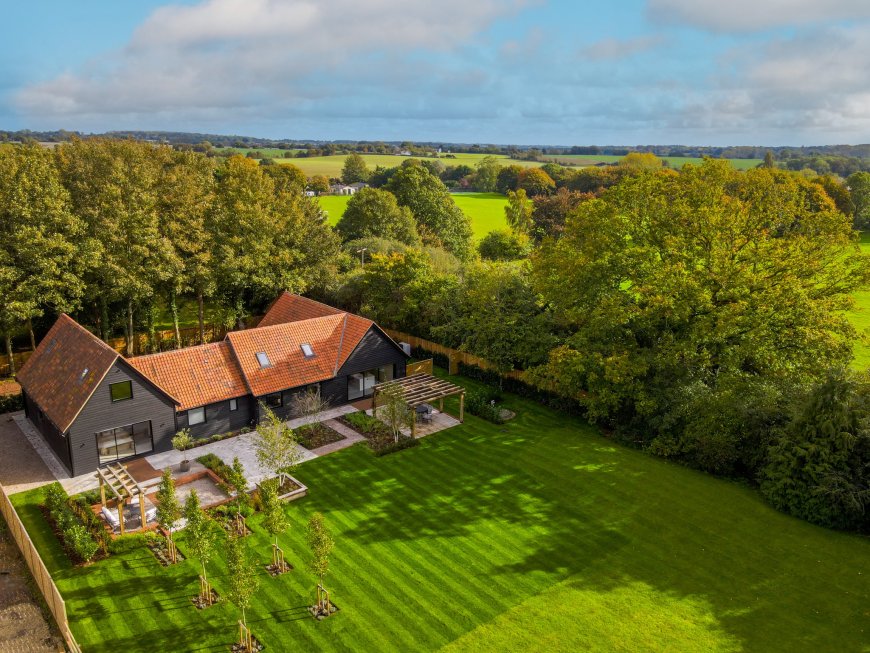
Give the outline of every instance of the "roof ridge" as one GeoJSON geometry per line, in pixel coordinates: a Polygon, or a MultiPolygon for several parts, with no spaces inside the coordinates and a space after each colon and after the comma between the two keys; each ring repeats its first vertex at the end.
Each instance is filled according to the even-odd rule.
{"type": "Polygon", "coordinates": [[[117,357],[121,356],[121,354],[108,344],[89,330],[80,324],[74,319],[66,313],[62,312],[59,317],[59,319],[65,319],[75,327],[89,336],[103,348],[109,351],[117,357]]]}
{"type": "Polygon", "coordinates": [[[346,331],[348,318],[348,313],[345,313],[343,323],[342,330],[340,336],[335,363],[333,371],[333,376],[337,376],[339,367],[339,362],[341,358],[341,354],[343,346],[344,336],[346,331]]]}
{"type": "Polygon", "coordinates": [[[145,359],[151,359],[162,356],[167,356],[184,352],[188,352],[215,346],[219,346],[225,343],[225,340],[215,341],[216,342],[203,343],[187,347],[183,347],[179,349],[172,349],[164,351],[147,354],[144,354],[127,359],[128,362],[145,359]]]}
{"type": "Polygon", "coordinates": [[[348,311],[339,311],[339,312],[326,315],[307,318],[290,322],[285,322],[264,326],[259,326],[248,329],[237,330],[228,332],[226,336],[228,338],[241,334],[274,329],[281,327],[285,328],[292,325],[297,325],[308,322],[336,318],[349,315],[348,311]]]}

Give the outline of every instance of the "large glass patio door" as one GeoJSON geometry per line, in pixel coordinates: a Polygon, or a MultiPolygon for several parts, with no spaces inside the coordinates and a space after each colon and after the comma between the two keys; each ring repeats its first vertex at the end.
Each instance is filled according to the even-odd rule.
{"type": "Polygon", "coordinates": [[[153,450],[153,440],[150,420],[95,433],[96,435],[96,442],[100,464],[104,464],[135,455],[139,455],[153,450]]]}

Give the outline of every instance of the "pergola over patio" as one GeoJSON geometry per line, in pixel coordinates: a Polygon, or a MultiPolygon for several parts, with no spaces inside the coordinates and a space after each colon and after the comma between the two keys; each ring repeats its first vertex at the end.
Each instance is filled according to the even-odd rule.
{"type": "Polygon", "coordinates": [[[120,535],[125,533],[124,507],[126,500],[135,496],[139,496],[140,518],[140,524],[143,529],[146,523],[145,491],[139,483],[132,478],[127,470],[120,464],[111,464],[97,470],[97,474],[99,482],[101,502],[102,507],[106,505],[106,488],[107,486],[118,502],[117,506],[120,535]]]}
{"type": "MultiPolygon", "coordinates": [[[[439,410],[444,413],[444,398],[459,395],[459,421],[464,422],[464,410],[465,388],[425,373],[419,373],[413,375],[377,384],[374,386],[373,403],[373,410],[376,411],[378,404],[378,395],[389,389],[398,389],[402,397],[411,409],[415,410],[418,406],[439,400],[439,410]]],[[[414,437],[416,418],[412,423],[411,432],[414,437]]]]}

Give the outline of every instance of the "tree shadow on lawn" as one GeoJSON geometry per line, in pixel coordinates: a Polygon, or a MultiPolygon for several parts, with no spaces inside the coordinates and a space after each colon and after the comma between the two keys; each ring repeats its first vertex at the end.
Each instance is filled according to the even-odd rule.
{"type": "Polygon", "coordinates": [[[179,644],[183,642],[184,651],[192,653],[214,651],[227,652],[239,633],[234,621],[228,619],[225,624],[208,623],[140,631],[130,637],[111,639],[99,644],[91,644],[86,646],[87,653],[117,653],[121,651],[180,651],[179,644]],[[223,641],[212,643],[205,643],[221,638],[215,636],[224,634],[223,641]]]}

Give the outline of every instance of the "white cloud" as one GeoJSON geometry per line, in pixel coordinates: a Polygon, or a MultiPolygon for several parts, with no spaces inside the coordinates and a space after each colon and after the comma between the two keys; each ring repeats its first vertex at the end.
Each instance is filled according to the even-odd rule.
{"type": "Polygon", "coordinates": [[[657,48],[666,41],[661,35],[655,35],[628,39],[621,39],[609,38],[598,41],[582,49],[580,53],[582,57],[595,60],[616,60],[623,59],[657,48]]]}
{"type": "Polygon", "coordinates": [[[787,26],[809,25],[834,21],[870,19],[870,2],[865,0],[648,0],[647,15],[656,22],[686,24],[714,32],[749,32],[787,26]]]}
{"type": "Polygon", "coordinates": [[[18,110],[30,118],[66,120],[74,117],[125,116],[132,121],[181,111],[186,118],[207,117],[225,110],[266,114],[279,108],[284,112],[322,97],[340,98],[393,85],[426,73],[425,57],[461,48],[497,19],[513,13],[528,3],[524,0],[478,0],[469,3],[463,0],[365,0],[330,0],[205,0],[193,6],[167,6],[157,9],[137,28],[126,47],[81,70],[23,88],[13,99],[18,110]]]}

